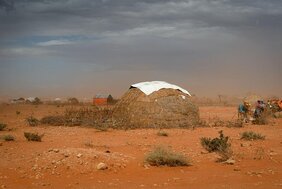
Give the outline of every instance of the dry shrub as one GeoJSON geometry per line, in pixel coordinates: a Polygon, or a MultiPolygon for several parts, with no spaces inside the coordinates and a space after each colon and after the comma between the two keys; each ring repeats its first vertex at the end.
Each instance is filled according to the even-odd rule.
{"type": "Polygon", "coordinates": [[[263,113],[261,115],[253,120],[252,123],[258,125],[267,125],[269,122],[269,117],[271,116],[267,115],[269,114],[263,113]]]}
{"type": "Polygon", "coordinates": [[[3,138],[5,141],[14,141],[15,140],[14,136],[10,135],[4,135],[3,138]]]}
{"type": "Polygon", "coordinates": [[[244,126],[244,125],[243,121],[238,119],[239,120],[230,120],[226,121],[219,119],[221,118],[215,117],[213,120],[209,125],[213,127],[226,127],[230,128],[231,127],[235,127],[240,128],[244,126]]]}
{"type": "Polygon", "coordinates": [[[273,114],[274,118],[282,118],[282,112],[276,112],[273,114]]]}
{"type": "Polygon", "coordinates": [[[0,124],[0,131],[3,131],[7,126],[7,124],[1,123],[0,124]]]}
{"type": "Polygon", "coordinates": [[[231,148],[231,144],[228,142],[229,138],[228,136],[224,136],[222,129],[220,132],[219,130],[219,138],[215,137],[217,138],[210,139],[212,138],[203,137],[200,139],[201,143],[202,146],[209,152],[216,152],[221,158],[218,160],[222,161],[226,161],[226,160],[231,158],[232,154],[233,154],[231,148]]]}
{"type": "Polygon", "coordinates": [[[241,120],[235,120],[233,121],[227,121],[226,123],[226,127],[235,127],[239,128],[243,127],[243,121],[241,120]]]}
{"type": "Polygon", "coordinates": [[[162,165],[174,167],[177,166],[186,166],[190,165],[190,164],[185,157],[185,156],[179,153],[176,153],[167,148],[159,146],[160,147],[156,147],[152,152],[148,153],[145,159],[146,162],[153,166],[162,166],[162,165]]]}
{"type": "Polygon", "coordinates": [[[43,117],[40,121],[41,124],[45,124],[55,126],[61,126],[65,124],[65,118],[62,116],[58,115],[56,116],[47,116],[43,117]]]}
{"type": "Polygon", "coordinates": [[[44,134],[38,135],[40,134],[36,133],[24,132],[24,134],[25,138],[29,141],[34,141],[41,142],[42,140],[42,136],[43,138],[44,134]]]}
{"type": "Polygon", "coordinates": [[[241,139],[248,140],[264,140],[265,138],[266,137],[258,133],[256,133],[252,131],[245,131],[247,132],[243,132],[241,135],[241,139]]]}
{"type": "Polygon", "coordinates": [[[218,117],[214,117],[216,118],[213,118],[213,122],[212,120],[210,125],[213,127],[221,127],[225,125],[225,122],[219,118],[218,117]]]}
{"type": "Polygon", "coordinates": [[[40,122],[40,121],[31,115],[31,117],[30,115],[27,119],[26,117],[26,122],[27,122],[29,126],[33,126],[33,127],[38,125],[40,122]]]}
{"type": "Polygon", "coordinates": [[[44,124],[55,126],[88,126],[93,127],[101,131],[105,131],[110,127],[111,123],[111,119],[112,111],[109,109],[99,109],[94,106],[90,106],[92,107],[83,107],[77,108],[73,107],[69,108],[66,109],[63,115],[56,115],[46,116],[41,119],[41,123],[44,124]]]}

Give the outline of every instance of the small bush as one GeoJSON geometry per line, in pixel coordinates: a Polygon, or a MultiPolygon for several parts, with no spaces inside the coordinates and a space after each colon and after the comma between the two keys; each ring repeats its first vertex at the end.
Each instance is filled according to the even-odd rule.
{"type": "Polygon", "coordinates": [[[40,121],[41,124],[45,124],[55,126],[60,126],[65,125],[65,120],[64,116],[63,116],[57,115],[59,116],[47,116],[43,117],[40,121]]]}
{"type": "Polygon", "coordinates": [[[26,118],[26,120],[29,125],[29,126],[33,126],[33,127],[38,125],[40,122],[40,121],[32,116],[28,116],[30,117],[26,118]]]}
{"type": "Polygon", "coordinates": [[[237,127],[238,128],[243,127],[243,121],[241,120],[236,120],[234,121],[227,121],[226,123],[226,127],[237,127]]]}
{"type": "Polygon", "coordinates": [[[228,143],[228,139],[230,138],[224,136],[223,131],[219,131],[220,136],[218,137],[220,138],[214,138],[214,139],[203,137],[199,140],[201,140],[201,144],[206,150],[210,152],[219,151],[224,151],[228,148],[230,147],[230,143],[228,143]]]}
{"type": "Polygon", "coordinates": [[[3,131],[7,126],[7,124],[1,123],[0,124],[0,131],[3,131]]]}
{"type": "Polygon", "coordinates": [[[273,117],[279,119],[277,118],[282,118],[282,112],[275,112],[273,115],[273,117]]]}
{"type": "Polygon", "coordinates": [[[161,130],[159,131],[158,131],[157,135],[160,136],[168,136],[168,133],[162,130],[161,130]]]}
{"type": "Polygon", "coordinates": [[[38,133],[34,133],[24,132],[24,134],[25,138],[29,141],[36,141],[40,142],[43,140],[41,140],[44,135],[45,134],[39,135],[38,133]]]}
{"type": "Polygon", "coordinates": [[[4,135],[3,138],[5,141],[14,141],[15,140],[14,136],[10,135],[4,135]]]}
{"type": "Polygon", "coordinates": [[[264,125],[268,124],[269,120],[268,121],[269,116],[265,113],[262,113],[261,115],[253,120],[253,124],[260,125],[264,125]]]}
{"type": "Polygon", "coordinates": [[[181,154],[172,152],[172,151],[166,148],[162,147],[156,147],[152,152],[148,153],[145,159],[146,162],[153,166],[160,166],[164,165],[173,167],[176,166],[186,166],[190,165],[186,158],[181,154]]]}
{"type": "Polygon", "coordinates": [[[248,140],[264,140],[265,138],[266,137],[258,133],[256,133],[252,131],[245,131],[247,132],[243,132],[241,135],[241,139],[248,140]]]}
{"type": "Polygon", "coordinates": [[[232,154],[233,154],[231,148],[231,144],[228,142],[229,138],[228,136],[224,136],[222,129],[219,133],[220,134],[219,138],[212,138],[214,139],[203,137],[199,140],[201,140],[201,145],[209,152],[215,152],[219,154],[221,158],[220,157],[220,161],[226,161],[226,160],[231,158],[232,154]]]}

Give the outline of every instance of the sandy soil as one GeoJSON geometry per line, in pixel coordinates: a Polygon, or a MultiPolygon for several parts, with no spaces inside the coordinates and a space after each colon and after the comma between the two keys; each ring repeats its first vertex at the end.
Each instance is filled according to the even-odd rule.
{"type": "MultiPolygon", "coordinates": [[[[98,131],[92,128],[43,126],[31,127],[25,123],[25,118],[32,114],[38,118],[51,114],[57,114],[63,111],[64,107],[41,105],[37,106],[27,105],[0,105],[0,122],[8,123],[8,128],[4,131],[0,131],[0,136],[10,134],[16,137],[15,141],[7,142],[1,139],[0,146],[0,188],[7,188],[282,188],[282,119],[273,119],[269,125],[260,126],[256,125],[246,125],[242,128],[228,128],[224,127],[187,129],[166,129],[168,137],[157,136],[158,130],[149,129],[131,130],[127,131],[119,130],[98,131]],[[144,156],[157,145],[169,146],[174,150],[183,153],[192,162],[192,166],[182,167],[154,167],[144,164],[144,156]],[[201,147],[199,138],[204,137],[217,137],[219,130],[223,130],[225,135],[230,136],[235,161],[235,165],[228,165],[216,162],[219,156],[214,153],[208,153],[201,147]],[[240,140],[240,134],[244,131],[253,131],[258,132],[266,136],[266,140],[254,141],[248,141],[240,140]],[[24,137],[23,132],[33,132],[44,133],[43,142],[28,142],[24,137]],[[106,170],[97,170],[96,165],[101,162],[105,163],[110,167],[106,170]],[[21,112],[18,116],[15,111],[21,112]]],[[[217,117],[224,120],[236,119],[236,107],[201,107],[200,111],[202,119],[209,121],[217,117]]]]}

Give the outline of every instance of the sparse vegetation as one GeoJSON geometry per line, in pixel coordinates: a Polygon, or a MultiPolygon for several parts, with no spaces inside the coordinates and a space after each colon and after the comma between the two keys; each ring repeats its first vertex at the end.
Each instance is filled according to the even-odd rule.
{"type": "Polygon", "coordinates": [[[65,120],[64,116],[56,115],[58,116],[47,116],[43,117],[40,121],[41,124],[45,124],[55,126],[60,126],[65,125],[65,120]]]}
{"type": "Polygon", "coordinates": [[[248,140],[264,140],[265,138],[266,137],[258,133],[256,133],[252,131],[245,131],[247,132],[243,132],[241,135],[241,139],[248,140]]]}
{"type": "Polygon", "coordinates": [[[42,140],[42,136],[43,138],[44,134],[38,135],[40,134],[36,133],[24,132],[24,134],[25,138],[29,141],[36,141],[41,142],[42,140]]]}
{"type": "Polygon", "coordinates": [[[0,131],[3,131],[7,126],[7,124],[1,123],[0,124],[0,131]]]}
{"type": "Polygon", "coordinates": [[[178,166],[186,166],[190,165],[190,164],[184,156],[185,155],[179,154],[181,153],[176,153],[167,148],[166,148],[159,146],[160,147],[156,147],[152,152],[148,153],[145,159],[146,162],[153,166],[160,166],[164,165],[167,166],[173,166],[171,167],[178,166]]]}
{"type": "Polygon", "coordinates": [[[279,119],[277,118],[282,118],[282,112],[275,112],[273,115],[273,117],[279,119]]]}
{"type": "Polygon", "coordinates": [[[243,127],[243,121],[241,120],[236,120],[232,121],[227,121],[226,123],[226,127],[230,127],[228,128],[233,127],[237,127],[238,128],[243,127]]]}
{"type": "Polygon", "coordinates": [[[253,124],[260,125],[264,125],[268,124],[269,120],[267,119],[269,119],[269,115],[265,114],[267,113],[263,113],[258,117],[254,119],[256,120],[253,120],[253,124]]]}
{"type": "Polygon", "coordinates": [[[38,125],[40,122],[40,121],[31,115],[31,117],[30,115],[27,119],[26,117],[26,120],[29,126],[33,126],[33,127],[38,125]]]}
{"type": "Polygon", "coordinates": [[[5,141],[14,141],[15,140],[14,136],[10,135],[4,135],[3,138],[5,141]]]}
{"type": "Polygon", "coordinates": [[[219,154],[221,158],[220,157],[220,161],[224,161],[228,159],[232,156],[231,144],[228,142],[229,138],[228,136],[224,136],[222,129],[221,131],[219,131],[220,136],[212,139],[211,138],[203,137],[199,140],[201,140],[201,145],[209,152],[215,152],[219,154]]]}
{"type": "Polygon", "coordinates": [[[167,138],[168,134],[168,133],[162,130],[159,130],[157,133],[158,136],[166,136],[167,138]]]}

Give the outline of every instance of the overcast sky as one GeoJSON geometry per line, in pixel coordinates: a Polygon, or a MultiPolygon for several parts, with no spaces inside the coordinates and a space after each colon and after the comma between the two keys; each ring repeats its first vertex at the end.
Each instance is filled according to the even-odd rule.
{"type": "Polygon", "coordinates": [[[0,0],[0,96],[9,97],[27,96],[54,97],[91,97],[97,93],[110,93],[118,97],[126,91],[131,84],[142,81],[161,80],[178,85],[199,96],[214,96],[218,94],[235,95],[245,94],[250,92],[265,95],[273,94],[278,96],[282,94],[282,0],[276,0],[105,0],[0,0]]]}

